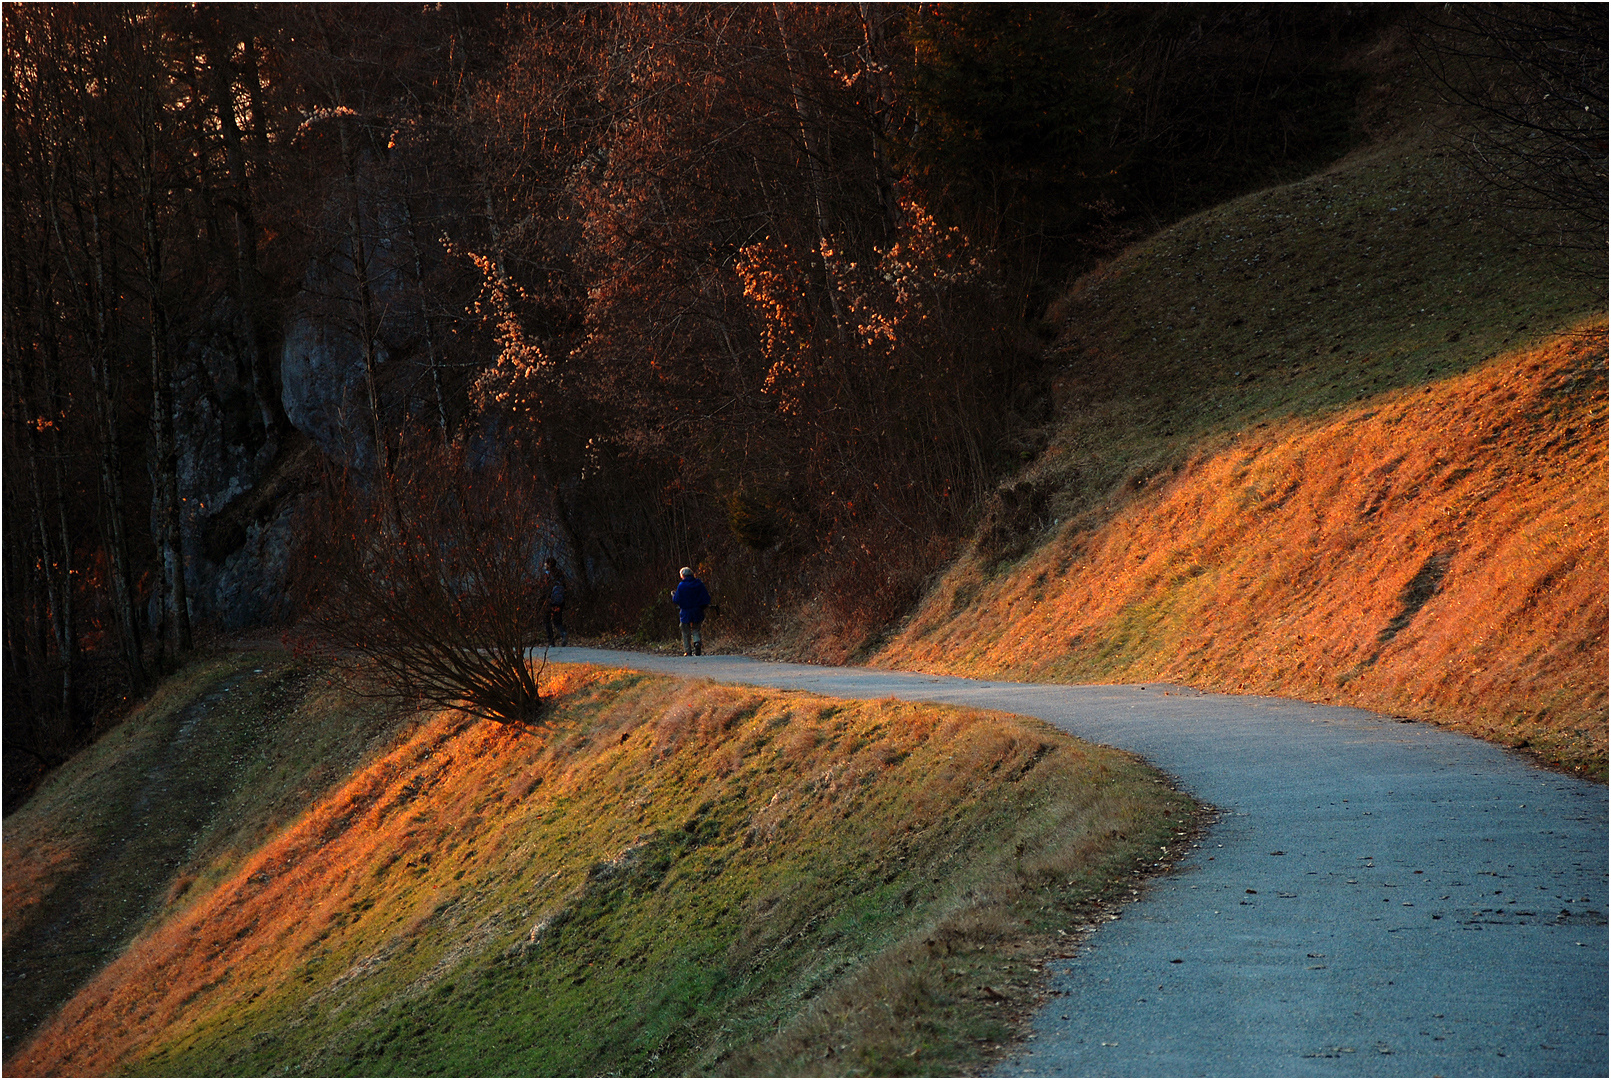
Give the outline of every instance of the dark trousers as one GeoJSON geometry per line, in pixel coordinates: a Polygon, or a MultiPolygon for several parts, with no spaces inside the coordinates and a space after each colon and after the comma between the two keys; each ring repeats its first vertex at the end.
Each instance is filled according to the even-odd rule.
{"type": "Polygon", "coordinates": [[[556,632],[558,633],[560,644],[564,645],[568,643],[568,634],[563,619],[563,606],[557,606],[550,605],[545,610],[545,627],[548,644],[551,648],[555,643],[556,632]]]}

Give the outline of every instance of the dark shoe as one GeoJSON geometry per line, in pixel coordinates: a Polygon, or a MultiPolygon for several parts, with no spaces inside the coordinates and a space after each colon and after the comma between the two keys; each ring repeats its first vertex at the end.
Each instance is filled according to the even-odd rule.
{"type": "Polygon", "coordinates": [[[693,650],[694,655],[698,656],[702,655],[702,643],[695,643],[693,650]]]}

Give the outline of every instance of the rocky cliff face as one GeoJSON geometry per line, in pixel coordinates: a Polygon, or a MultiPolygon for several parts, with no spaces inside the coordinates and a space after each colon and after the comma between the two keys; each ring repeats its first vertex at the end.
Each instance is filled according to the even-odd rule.
{"type": "MultiPolygon", "coordinates": [[[[373,441],[369,434],[368,413],[361,349],[354,336],[322,319],[316,310],[304,309],[296,312],[288,322],[282,354],[282,401],[291,423],[331,458],[365,470],[373,465],[373,441]]],[[[389,357],[383,344],[377,347],[378,364],[385,367],[389,357]]]]}
{"type": "Polygon", "coordinates": [[[176,439],[180,492],[187,517],[187,584],[193,617],[234,628],[262,620],[266,604],[284,579],[284,561],[261,563],[262,551],[249,550],[244,529],[236,520],[251,493],[260,485],[282,453],[289,435],[267,422],[252,384],[251,363],[239,309],[226,299],[210,314],[207,333],[192,340],[181,361],[176,406],[176,439]]]}
{"type": "MultiPolygon", "coordinates": [[[[187,578],[193,617],[233,629],[273,622],[285,616],[292,524],[297,508],[314,483],[321,458],[361,471],[373,469],[375,457],[361,344],[355,330],[354,278],[338,243],[308,265],[299,292],[270,339],[260,343],[277,358],[274,392],[284,417],[271,416],[254,387],[249,343],[240,310],[230,301],[221,302],[207,320],[209,329],[189,343],[182,361],[176,433],[182,496],[188,512],[187,578]]],[[[381,320],[375,345],[383,411],[387,416],[425,413],[426,403],[417,400],[418,366],[411,363],[422,336],[416,300],[407,295],[412,278],[400,244],[398,215],[382,213],[370,224],[377,236],[371,247],[367,276],[381,320]]]]}

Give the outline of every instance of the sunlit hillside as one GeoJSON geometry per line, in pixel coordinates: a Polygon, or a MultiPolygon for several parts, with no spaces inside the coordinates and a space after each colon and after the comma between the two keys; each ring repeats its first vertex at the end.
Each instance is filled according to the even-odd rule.
{"type": "Polygon", "coordinates": [[[128,932],[134,938],[6,1059],[7,1075],[203,1074],[634,1075],[709,1073],[955,1073],[988,1059],[1034,996],[1030,960],[1059,949],[1049,919],[1066,928],[1184,841],[1197,809],[1128,755],[1077,743],[1036,720],[892,702],[857,703],[576,668],[547,672],[553,729],[526,733],[448,713],[382,720],[286,657],[196,672],[62,771],[6,823],[6,950],[49,965],[49,933],[73,902],[152,898],[128,932]],[[235,740],[233,780],[214,791],[218,812],[168,864],[123,860],[172,795],[218,772],[218,760],[152,778],[140,745],[174,745],[186,717],[235,740]],[[303,687],[296,707],[272,713],[230,706],[292,683],[303,687]],[[369,747],[326,783],[316,765],[369,747]],[[317,730],[325,724],[345,737],[334,747],[317,730]]]}
{"type": "Polygon", "coordinates": [[[1304,182],[1255,194],[1184,221],[1083,278],[1058,306],[1063,404],[1043,455],[998,494],[972,546],[876,659],[882,666],[1059,681],[1171,680],[1208,689],[1272,693],[1437,720],[1603,777],[1607,742],[1607,578],[1606,339],[1604,278],[1519,242],[1432,139],[1377,148],[1304,182]]]}

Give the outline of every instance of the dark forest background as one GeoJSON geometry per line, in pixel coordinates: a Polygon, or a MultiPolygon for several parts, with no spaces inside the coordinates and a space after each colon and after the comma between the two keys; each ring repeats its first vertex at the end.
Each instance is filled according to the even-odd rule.
{"type": "MultiPolygon", "coordinates": [[[[1051,413],[1043,311],[1073,278],[1136,237],[1231,195],[1309,172],[1359,141],[1371,50],[1392,33],[1428,33],[1421,12],[1378,4],[942,5],[6,5],[4,12],[4,730],[8,792],[66,756],[209,635],[291,627],[329,605],[331,574],[364,562],[363,536],[395,534],[409,500],[464,507],[482,492],[476,536],[520,533],[524,558],[558,557],[569,582],[573,633],[655,635],[677,566],[696,565],[719,595],[725,632],[756,642],[831,625],[837,640],[868,643],[910,606],[1001,481],[1037,453],[1051,413]]],[[[1604,8],[1541,6],[1569,34],[1598,35],[1603,82],[1604,8]]],[[[1443,42],[1505,38],[1470,12],[1441,8],[1443,42]]],[[[1454,46],[1435,56],[1464,65],[1475,52],[1454,46]]]]}

